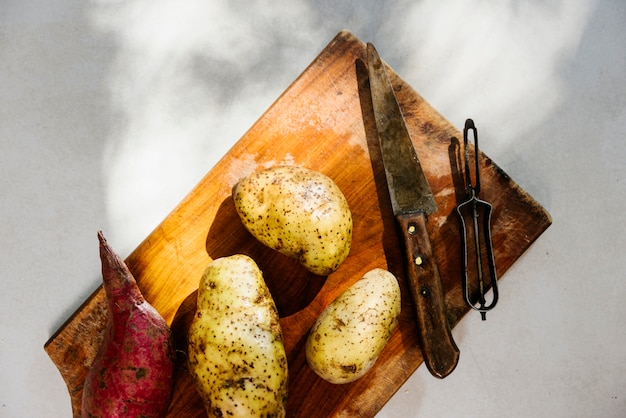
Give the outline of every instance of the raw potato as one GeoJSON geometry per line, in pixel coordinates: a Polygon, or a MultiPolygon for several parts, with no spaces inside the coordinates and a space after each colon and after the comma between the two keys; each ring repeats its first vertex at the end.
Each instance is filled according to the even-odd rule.
{"type": "Polygon", "coordinates": [[[336,270],[347,257],[350,250],[352,235],[352,217],[345,197],[336,184],[328,177],[316,171],[294,166],[277,166],[252,174],[238,182],[232,193],[237,211],[243,223],[253,236],[264,244],[290,257],[297,258],[305,268],[318,275],[327,275],[336,270]]]}
{"type": "Polygon", "coordinates": [[[339,384],[352,382],[363,376],[373,365],[387,343],[396,326],[401,307],[400,288],[394,275],[384,269],[375,269],[370,271],[343,293],[324,310],[311,329],[306,346],[306,355],[309,365],[320,377],[332,383],[339,384]]]}
{"type": "Polygon", "coordinates": [[[102,233],[98,232],[104,289],[106,294],[108,315],[104,339],[85,379],[82,397],[82,417],[129,417],[155,418],[165,416],[171,397],[174,380],[174,354],[169,327],[161,316],[144,298],[134,278],[125,263],[109,246],[102,233]]]}
{"type": "Polygon", "coordinates": [[[200,395],[204,402],[209,417],[284,417],[288,383],[287,360],[277,310],[259,269],[252,259],[244,255],[235,255],[214,260],[206,269],[201,279],[198,294],[198,307],[190,328],[188,338],[188,367],[200,395]]]}

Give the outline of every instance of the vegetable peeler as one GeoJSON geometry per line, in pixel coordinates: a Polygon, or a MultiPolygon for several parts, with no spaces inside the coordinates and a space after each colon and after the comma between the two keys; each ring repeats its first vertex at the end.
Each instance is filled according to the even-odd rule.
{"type": "Polygon", "coordinates": [[[480,190],[480,179],[478,135],[473,119],[466,119],[463,133],[465,188],[468,198],[457,206],[456,209],[461,221],[462,248],[463,254],[462,258],[463,264],[462,286],[464,298],[469,306],[480,312],[482,320],[486,320],[486,312],[494,308],[498,300],[497,276],[491,238],[491,224],[492,204],[478,198],[480,190]],[[468,145],[470,132],[473,136],[474,150],[474,180],[472,180],[472,172],[470,164],[470,151],[468,145]],[[490,304],[486,303],[486,293],[490,285],[492,290],[492,298],[490,304]],[[469,253],[473,254],[473,260],[469,260],[469,253]]]}

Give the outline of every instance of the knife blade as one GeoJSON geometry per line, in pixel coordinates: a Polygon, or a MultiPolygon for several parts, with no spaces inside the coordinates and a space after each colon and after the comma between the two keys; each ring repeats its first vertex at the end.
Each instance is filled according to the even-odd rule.
{"type": "Polygon", "coordinates": [[[442,284],[426,226],[427,216],[437,211],[437,205],[418,158],[391,83],[386,72],[385,67],[374,46],[368,42],[367,53],[369,78],[373,109],[390,199],[400,238],[404,246],[406,271],[408,284],[418,325],[418,335],[423,357],[429,371],[436,377],[443,378],[450,374],[456,367],[459,357],[459,350],[453,338],[446,318],[442,284]]]}

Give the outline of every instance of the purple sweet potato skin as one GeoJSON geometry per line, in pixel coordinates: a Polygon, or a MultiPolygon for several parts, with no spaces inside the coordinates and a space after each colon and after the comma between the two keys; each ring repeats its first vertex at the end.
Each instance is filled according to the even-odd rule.
{"type": "Polygon", "coordinates": [[[103,279],[109,313],[103,342],[87,375],[83,389],[82,410],[82,417],[162,417],[166,414],[172,394],[174,370],[174,356],[170,330],[166,322],[154,308],[144,299],[132,275],[122,259],[113,252],[100,231],[99,234],[103,279]]]}

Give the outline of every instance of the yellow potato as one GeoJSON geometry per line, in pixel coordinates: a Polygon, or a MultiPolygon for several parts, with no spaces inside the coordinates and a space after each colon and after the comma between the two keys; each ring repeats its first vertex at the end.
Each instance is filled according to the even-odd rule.
{"type": "Polygon", "coordinates": [[[287,360],[277,310],[259,269],[252,259],[244,255],[235,255],[217,259],[208,266],[201,279],[198,294],[198,307],[188,333],[188,367],[198,391],[205,404],[209,417],[243,416],[248,417],[284,417],[288,383],[287,360]]]}
{"type": "Polygon", "coordinates": [[[306,355],[309,366],[321,377],[331,383],[340,384],[352,382],[363,376],[373,365],[387,343],[397,325],[397,319],[400,314],[401,306],[400,288],[394,275],[384,269],[372,269],[331,303],[321,314],[311,329],[306,345],[306,355]]]}
{"type": "Polygon", "coordinates": [[[352,235],[352,216],[344,195],[335,183],[328,177],[316,171],[294,166],[276,166],[253,174],[240,180],[233,190],[233,197],[237,211],[243,223],[253,236],[262,243],[290,257],[297,258],[305,268],[318,275],[327,275],[336,270],[347,257],[350,250],[352,235]]]}

